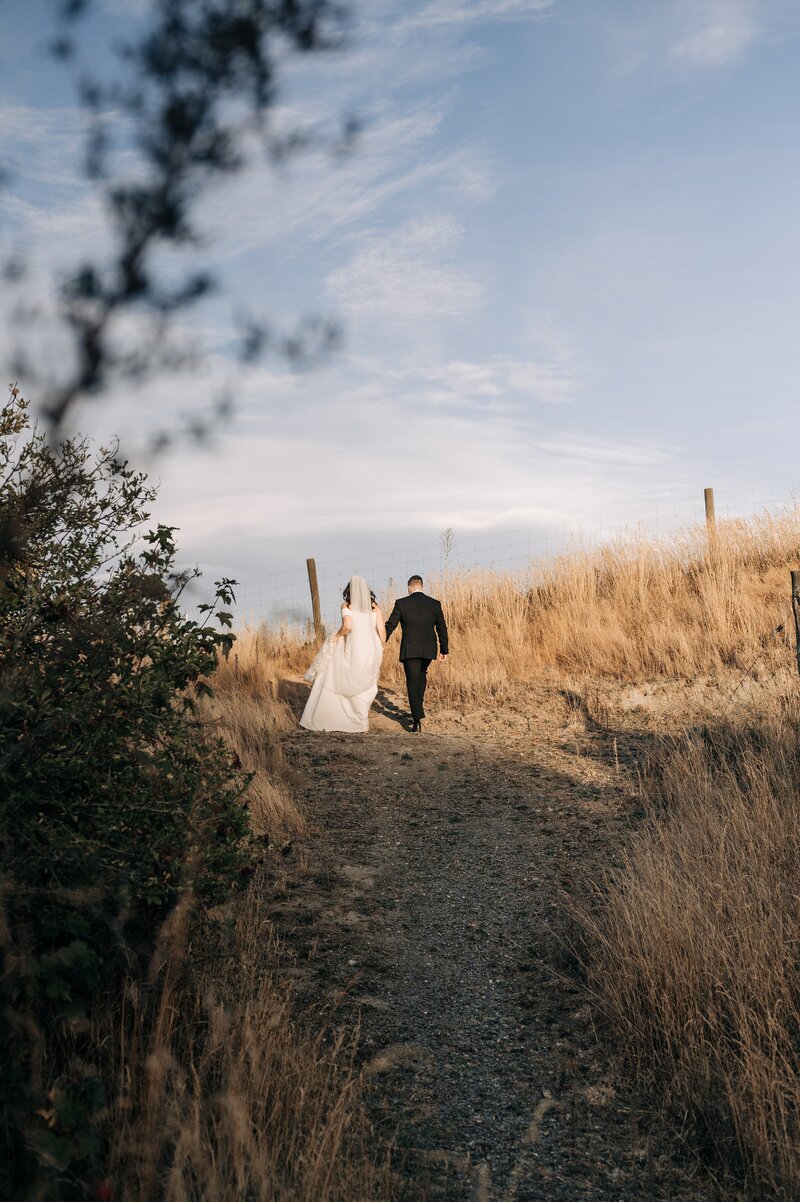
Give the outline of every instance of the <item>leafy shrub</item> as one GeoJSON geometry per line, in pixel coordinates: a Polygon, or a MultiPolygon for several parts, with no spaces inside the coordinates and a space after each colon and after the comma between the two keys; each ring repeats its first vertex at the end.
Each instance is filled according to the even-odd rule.
{"type": "Polygon", "coordinates": [[[63,1199],[83,1197],[102,1161],[105,1094],[102,1047],[96,1047],[97,1015],[111,1010],[123,976],[141,975],[153,950],[156,930],[179,896],[217,905],[239,886],[249,865],[247,817],[242,798],[247,781],[196,706],[221,649],[231,648],[231,580],[219,582],[214,603],[201,606],[201,621],[186,618],[178,603],[193,573],[175,571],[174,529],[161,526],[141,537],[155,491],[111,450],[95,451],[85,439],[72,439],[53,449],[30,422],[24,401],[14,388],[0,415],[0,952],[0,1045],[7,1066],[1,1084],[0,1191],[17,1198],[24,1182],[36,1181],[37,1197],[63,1199]]]}

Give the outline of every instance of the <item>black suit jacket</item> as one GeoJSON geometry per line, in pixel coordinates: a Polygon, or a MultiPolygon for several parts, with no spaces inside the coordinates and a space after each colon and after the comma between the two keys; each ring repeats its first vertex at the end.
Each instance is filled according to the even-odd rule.
{"type": "Polygon", "coordinates": [[[418,658],[435,659],[438,653],[448,654],[448,634],[441,603],[420,591],[416,591],[407,596],[398,599],[386,624],[387,641],[399,622],[401,630],[400,660],[418,658]]]}

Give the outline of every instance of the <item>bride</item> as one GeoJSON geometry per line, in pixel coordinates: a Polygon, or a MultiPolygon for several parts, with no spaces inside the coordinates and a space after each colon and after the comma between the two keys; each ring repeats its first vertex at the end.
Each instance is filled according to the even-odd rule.
{"type": "Polygon", "coordinates": [[[364,732],[368,730],[368,713],[377,692],[377,683],[386,636],[383,615],[365,580],[359,576],[353,576],[343,592],[342,622],[340,629],[328,638],[305,675],[314,682],[299,724],[311,731],[364,732]]]}

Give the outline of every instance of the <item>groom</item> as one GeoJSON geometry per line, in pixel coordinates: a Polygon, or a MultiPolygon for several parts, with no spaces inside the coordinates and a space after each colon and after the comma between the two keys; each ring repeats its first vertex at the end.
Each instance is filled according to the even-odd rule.
{"type": "Polygon", "coordinates": [[[411,712],[413,733],[421,733],[421,721],[425,716],[423,706],[427,670],[432,659],[446,660],[448,653],[448,634],[441,603],[423,592],[423,581],[420,575],[412,575],[408,581],[408,596],[398,599],[386,624],[386,639],[390,637],[399,621],[401,628],[400,658],[404,668],[411,712]]]}

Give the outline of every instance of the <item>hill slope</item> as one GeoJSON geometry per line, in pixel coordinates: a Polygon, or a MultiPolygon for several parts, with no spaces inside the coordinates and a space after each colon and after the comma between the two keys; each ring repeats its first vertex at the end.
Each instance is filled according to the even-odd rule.
{"type": "MultiPolygon", "coordinates": [[[[294,956],[302,998],[320,1006],[325,1016],[360,1023],[362,1069],[372,1080],[371,1109],[381,1135],[395,1139],[408,1198],[500,1200],[548,1199],[702,1198],[685,1156],[652,1111],[618,1073],[594,1035],[589,1012],[565,948],[564,897],[578,893],[587,873],[614,859],[636,803],[629,767],[641,750],[633,736],[614,735],[588,722],[572,696],[552,687],[521,691],[498,709],[438,713],[420,737],[408,735],[397,718],[402,699],[388,692],[380,693],[370,733],[362,737],[287,733],[283,744],[309,820],[309,834],[293,846],[297,868],[290,872],[270,915],[294,956]]],[[[300,682],[286,682],[283,693],[297,711],[305,690],[300,682]]]]}

